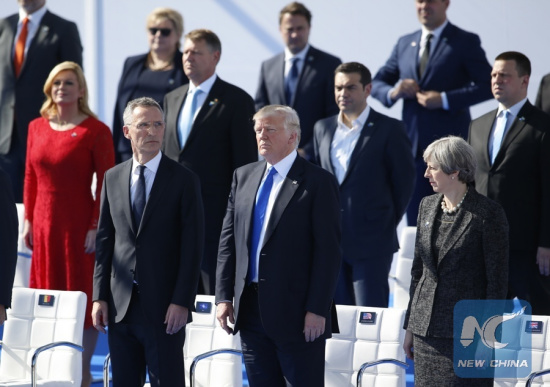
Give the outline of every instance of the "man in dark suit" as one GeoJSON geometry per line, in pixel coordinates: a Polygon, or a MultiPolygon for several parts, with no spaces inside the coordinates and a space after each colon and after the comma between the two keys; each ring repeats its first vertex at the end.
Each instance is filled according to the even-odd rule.
{"type": "Polygon", "coordinates": [[[339,58],[310,46],[308,42],[311,25],[311,13],[302,3],[294,2],[284,7],[280,12],[279,19],[279,27],[282,38],[285,44],[285,51],[262,63],[259,84],[255,99],[256,109],[272,104],[278,104],[291,106],[296,110],[300,118],[302,135],[299,147],[299,154],[308,159],[313,159],[313,126],[320,119],[337,114],[338,110],[333,100],[333,70],[342,62],[339,58]]]}
{"type": "Polygon", "coordinates": [[[535,106],[540,109],[549,114],[550,114],[550,74],[546,74],[542,79],[538,91],[535,106]]]}
{"type": "Polygon", "coordinates": [[[183,351],[186,323],[190,321],[198,281],[203,245],[203,210],[198,179],[192,172],[160,153],[165,124],[162,110],[154,99],[144,97],[129,102],[124,114],[124,135],[132,142],[133,158],[107,171],[103,184],[100,216],[97,234],[92,316],[94,327],[103,333],[109,325],[109,345],[112,362],[114,386],[142,386],[145,381],[145,369],[147,365],[151,386],[185,386],[183,351]]]}
{"type": "Polygon", "coordinates": [[[425,148],[433,141],[443,136],[451,134],[466,138],[469,123],[471,119],[469,111],[470,106],[491,98],[490,87],[490,67],[477,35],[463,30],[450,23],[445,16],[450,0],[416,0],[416,12],[423,29],[401,37],[398,41],[385,65],[378,71],[373,81],[372,95],[386,106],[390,107],[401,98],[403,102],[402,118],[411,141],[417,169],[415,191],[407,211],[408,225],[416,225],[419,204],[422,197],[432,194],[432,189],[423,176],[425,167],[422,155],[425,148]]]}
{"type": "Polygon", "coordinates": [[[289,106],[271,105],[263,108],[254,115],[256,137],[260,154],[265,160],[244,166],[235,171],[219,246],[216,293],[217,317],[220,324],[228,333],[240,332],[246,370],[251,387],[290,386],[320,386],[324,384],[325,341],[337,327],[336,311],[332,302],[341,260],[340,245],[340,208],[337,182],[331,174],[301,158],[296,151],[300,137],[300,127],[297,113],[289,106]],[[233,330],[228,325],[228,321],[235,324],[233,330]]]}
{"type": "Polygon", "coordinates": [[[82,65],[82,48],[78,31],[75,24],[49,12],[45,7],[46,0],[18,0],[20,7],[19,13],[0,20],[0,167],[4,169],[10,177],[16,202],[22,202],[24,172],[27,141],[27,129],[30,121],[40,116],[40,109],[44,101],[43,86],[52,68],[59,63],[70,60],[82,65]]]}
{"type": "Polygon", "coordinates": [[[17,261],[18,223],[18,216],[12,192],[11,185],[8,175],[0,168],[0,214],[2,214],[2,220],[0,223],[0,327],[7,318],[6,309],[11,306],[11,297],[17,261]]]}
{"type": "Polygon", "coordinates": [[[510,226],[510,262],[508,294],[510,298],[516,296],[531,303],[533,315],[550,315],[550,217],[550,116],[533,106],[527,99],[527,92],[531,68],[529,59],[523,54],[516,52],[505,52],[496,57],[492,72],[492,90],[495,98],[499,103],[499,108],[486,114],[471,122],[469,133],[469,141],[476,153],[478,165],[475,181],[477,191],[502,204],[510,226]]]}
{"type": "Polygon", "coordinates": [[[187,33],[184,45],[183,68],[191,83],[178,88],[166,95],[164,105],[166,112],[167,128],[163,151],[168,157],[187,167],[197,174],[200,180],[205,211],[205,245],[199,294],[214,294],[216,268],[217,248],[234,169],[259,159],[254,140],[252,118],[254,111],[253,100],[245,91],[220,79],[215,72],[221,53],[221,43],[215,33],[209,30],[199,29],[187,33]]]}
{"type": "Polygon", "coordinates": [[[410,145],[403,123],[378,113],[366,104],[372,88],[370,71],[361,63],[351,62],[339,65],[335,71],[335,99],[341,114],[316,122],[314,133],[315,161],[322,167],[335,175],[340,185],[343,224],[343,235],[342,239],[343,259],[335,299],[336,304],[358,305],[378,307],[387,307],[389,299],[388,277],[394,252],[399,249],[396,228],[404,213],[413,191],[415,168],[410,145]]]}

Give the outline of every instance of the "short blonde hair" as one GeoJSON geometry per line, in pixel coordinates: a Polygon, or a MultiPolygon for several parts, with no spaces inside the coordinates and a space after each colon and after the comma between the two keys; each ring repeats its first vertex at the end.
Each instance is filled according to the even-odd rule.
{"type": "Polygon", "coordinates": [[[165,19],[171,21],[174,26],[175,33],[178,37],[177,49],[179,49],[181,45],[180,41],[184,31],[184,23],[183,16],[177,11],[173,9],[165,7],[160,7],[155,9],[148,15],[147,20],[146,27],[149,28],[149,25],[155,22],[165,20],[165,19]]]}
{"type": "Polygon", "coordinates": [[[88,103],[88,94],[87,85],[82,68],[77,63],[70,61],[65,61],[55,66],[49,74],[44,85],[43,89],[46,99],[41,108],[40,111],[41,116],[47,119],[50,119],[54,117],[58,114],[57,104],[52,99],[51,95],[54,79],[63,71],[72,71],[76,76],[79,88],[83,91],[83,95],[78,102],[78,107],[80,112],[97,119],[97,116],[90,110],[88,103]]]}

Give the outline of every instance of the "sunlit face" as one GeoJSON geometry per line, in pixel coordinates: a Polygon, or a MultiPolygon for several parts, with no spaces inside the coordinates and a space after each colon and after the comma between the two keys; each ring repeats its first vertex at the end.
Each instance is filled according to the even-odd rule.
{"type": "Polygon", "coordinates": [[[35,12],[41,8],[45,5],[46,0],[18,0],[18,3],[20,7],[24,9],[27,14],[31,14],[35,12]]]}
{"type": "Polygon", "coordinates": [[[493,94],[496,100],[500,102],[504,107],[509,108],[527,96],[527,90],[529,79],[529,75],[519,76],[516,66],[516,62],[513,60],[496,60],[491,73],[491,85],[493,94]]]}
{"type": "Polygon", "coordinates": [[[257,142],[260,155],[266,159],[272,166],[291,153],[296,147],[297,134],[286,130],[284,126],[285,117],[281,114],[275,114],[275,115],[263,117],[256,120],[254,128],[256,135],[257,142]]]}
{"type": "Polygon", "coordinates": [[[162,114],[156,107],[136,107],[133,112],[133,122],[129,125],[124,125],[123,130],[124,136],[130,140],[134,154],[138,155],[146,160],[152,159],[160,150],[164,135],[165,125],[162,114]]]}
{"type": "Polygon", "coordinates": [[[148,41],[150,50],[159,53],[172,53],[176,50],[179,37],[176,33],[175,27],[171,20],[164,18],[165,19],[160,19],[150,22],[147,26],[148,41]],[[169,35],[165,36],[163,35],[169,30],[169,35]]]}
{"type": "Polygon", "coordinates": [[[193,41],[189,39],[185,40],[183,55],[183,63],[184,71],[188,78],[197,86],[213,75],[220,57],[220,51],[212,51],[205,40],[193,41]]]}
{"type": "Polygon", "coordinates": [[[428,160],[426,170],[424,176],[428,179],[433,191],[444,194],[450,191],[451,187],[454,183],[452,176],[455,176],[456,180],[456,172],[450,175],[444,173],[440,166],[436,163],[428,160]]]}
{"type": "Polygon", "coordinates": [[[286,12],[281,19],[280,26],[280,32],[283,40],[287,48],[294,54],[299,52],[304,49],[308,42],[310,30],[310,26],[304,16],[300,15],[292,15],[286,12]]]}
{"type": "Polygon", "coordinates": [[[76,74],[70,70],[65,70],[58,73],[53,79],[51,91],[51,97],[53,102],[58,105],[65,105],[78,104],[78,99],[84,96],[84,89],[81,88],[78,82],[76,74]]]}
{"type": "Polygon", "coordinates": [[[433,30],[441,25],[445,22],[446,18],[446,11],[449,5],[449,0],[416,0],[416,6],[417,16],[421,24],[425,26],[429,30],[433,30]]]}
{"type": "Polygon", "coordinates": [[[337,73],[335,76],[335,99],[339,108],[344,114],[351,115],[359,115],[365,108],[367,104],[366,100],[370,93],[372,85],[370,84],[363,86],[360,81],[361,77],[359,73],[337,73]]]}

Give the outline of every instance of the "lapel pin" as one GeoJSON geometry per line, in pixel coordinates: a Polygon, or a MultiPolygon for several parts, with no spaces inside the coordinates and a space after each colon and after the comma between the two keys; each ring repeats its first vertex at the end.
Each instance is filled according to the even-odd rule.
{"type": "Polygon", "coordinates": [[[428,221],[426,221],[425,225],[426,227],[429,226],[430,222],[428,221]]]}
{"type": "Polygon", "coordinates": [[[519,121],[523,121],[521,122],[525,121],[525,117],[521,116],[520,118],[519,116],[519,121]]]}
{"type": "Polygon", "coordinates": [[[291,183],[295,185],[297,184],[297,181],[295,180],[291,183]]]}
{"type": "Polygon", "coordinates": [[[314,58],[311,54],[308,58],[308,62],[312,62],[314,59],[314,58]]]}
{"type": "Polygon", "coordinates": [[[76,131],[75,133],[74,131],[71,135],[72,137],[76,137],[77,135],[76,131]]]}
{"type": "Polygon", "coordinates": [[[411,42],[411,46],[413,47],[416,47],[417,46],[417,42],[416,41],[412,41],[414,42],[411,42]]]}
{"type": "Polygon", "coordinates": [[[218,103],[218,99],[215,99],[209,102],[209,106],[212,106],[218,103]]]}
{"type": "Polygon", "coordinates": [[[366,125],[369,127],[375,126],[374,125],[374,123],[372,122],[370,122],[366,125]]]}
{"type": "Polygon", "coordinates": [[[174,84],[175,80],[174,82],[174,79],[170,78],[172,79],[169,79],[168,83],[171,85],[174,84]]]}

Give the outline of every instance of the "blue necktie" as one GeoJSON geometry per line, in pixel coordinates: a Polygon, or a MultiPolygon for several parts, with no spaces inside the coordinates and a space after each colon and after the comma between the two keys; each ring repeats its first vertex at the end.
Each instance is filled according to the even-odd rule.
{"type": "Polygon", "coordinates": [[[507,110],[501,112],[503,116],[497,123],[493,136],[492,144],[491,149],[491,164],[493,164],[495,160],[500,148],[506,131],[507,121],[509,114],[507,110]]]}
{"type": "Polygon", "coordinates": [[[139,172],[139,177],[137,182],[136,189],[134,195],[133,211],[134,215],[134,220],[137,228],[139,228],[146,202],[146,193],[144,172],[146,167],[143,165],[139,165],[137,168],[139,172]]]}
{"type": "Polygon", "coordinates": [[[291,58],[292,63],[291,68],[287,76],[285,83],[285,94],[286,104],[290,106],[293,101],[293,97],[297,82],[298,78],[298,68],[297,64],[300,58],[291,58]]]}
{"type": "Polygon", "coordinates": [[[253,225],[250,255],[249,262],[248,283],[250,283],[256,276],[258,268],[257,267],[257,258],[261,233],[262,231],[269,198],[273,184],[273,177],[277,172],[275,168],[271,167],[267,176],[263,184],[258,191],[256,204],[254,210],[253,225]]]}
{"type": "Polygon", "coordinates": [[[178,137],[180,145],[180,149],[183,148],[193,125],[195,115],[198,107],[197,101],[198,95],[203,91],[200,89],[194,89],[194,91],[188,96],[181,113],[178,126],[178,137]]]}

